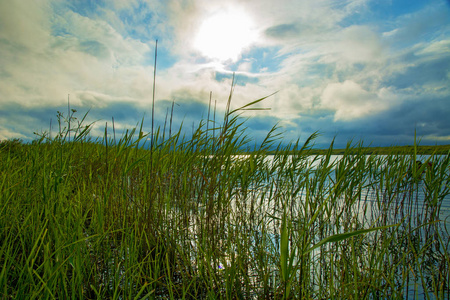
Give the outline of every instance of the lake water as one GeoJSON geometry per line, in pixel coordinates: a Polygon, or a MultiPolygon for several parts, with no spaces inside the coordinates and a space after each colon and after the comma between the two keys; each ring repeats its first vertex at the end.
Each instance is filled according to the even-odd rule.
{"type": "MultiPolygon", "coordinates": [[[[417,206],[413,209],[420,210],[424,210],[424,208],[429,202],[427,198],[428,192],[427,194],[426,168],[421,179],[416,182],[414,186],[403,186],[404,190],[390,191],[391,193],[396,195],[390,197],[398,201],[407,196],[414,197],[414,203],[417,206]]],[[[380,198],[389,192],[385,188],[379,185],[372,185],[369,187],[365,187],[361,189],[358,200],[373,209],[377,206],[379,206],[380,198]]],[[[450,192],[444,192],[442,197],[439,200],[439,204],[440,208],[439,213],[439,219],[444,226],[450,230],[450,192]]],[[[316,159],[310,158],[311,163],[310,165],[312,169],[319,167],[321,159],[316,159]]],[[[335,173],[333,172],[336,168],[333,168],[327,181],[329,184],[333,184],[336,179],[335,173]]],[[[331,155],[330,164],[338,162],[344,156],[340,155],[331,155]]],[[[416,156],[418,161],[425,162],[431,158],[429,155],[416,156]]],[[[446,188],[450,189],[449,182],[442,182],[442,191],[446,188]]],[[[268,156],[267,160],[269,164],[273,161],[273,156],[268,156]]],[[[433,159],[442,160],[444,156],[438,156],[433,159]]],[[[386,155],[380,155],[379,158],[383,159],[387,157],[386,155]]],[[[386,167],[387,162],[380,166],[381,167],[386,167]]],[[[403,203],[404,206],[409,204],[407,203],[403,203]]],[[[450,172],[448,168],[446,173],[450,172]]],[[[408,207],[402,207],[405,209],[408,207]]]]}
{"type": "MultiPolygon", "coordinates": [[[[448,176],[449,169],[444,170],[446,181],[440,181],[431,173],[439,171],[424,169],[423,174],[412,180],[409,172],[414,172],[407,168],[409,157],[401,157],[404,161],[400,172],[396,174],[388,174],[392,162],[388,156],[379,156],[376,168],[387,174],[378,173],[373,168],[369,173],[373,173],[376,177],[371,176],[357,178],[355,183],[349,178],[343,179],[350,182],[341,192],[340,196],[333,200],[331,216],[324,219],[331,224],[321,237],[316,237],[316,242],[329,235],[349,231],[344,225],[336,231],[336,222],[340,222],[339,218],[351,220],[351,224],[359,224],[363,228],[382,226],[389,224],[408,224],[400,226],[405,230],[410,226],[414,237],[421,246],[427,248],[427,243],[434,243],[440,235],[448,249],[442,249],[442,242],[436,251],[450,252],[449,243],[444,240],[449,237],[450,227],[450,200],[448,176]],[[432,188],[432,184],[441,184],[440,189],[432,188]]],[[[292,218],[312,216],[304,212],[306,199],[331,199],[332,193],[336,190],[332,187],[339,185],[337,165],[343,156],[332,156],[328,165],[332,166],[323,185],[314,181],[315,171],[325,167],[321,158],[311,159],[304,165],[311,169],[307,175],[309,183],[293,181],[287,184],[281,180],[289,180],[289,176],[282,176],[277,179],[277,173],[273,173],[271,178],[267,178],[267,186],[261,185],[247,194],[248,199],[237,198],[233,206],[237,211],[247,210],[249,214],[268,215],[280,218],[283,210],[273,198],[284,197],[289,206],[289,213],[292,218]],[[288,192],[296,191],[295,197],[291,199],[283,193],[288,192]],[[321,190],[313,189],[321,186],[321,190]]],[[[408,290],[404,292],[407,298],[425,299],[424,283],[417,279],[407,284],[408,290]]],[[[278,252],[280,223],[272,222],[271,235],[274,247],[278,252]]],[[[415,159],[424,163],[429,160],[431,156],[419,156],[415,159]]],[[[266,160],[268,164],[276,164],[274,157],[268,156],[266,160]]],[[[411,278],[415,277],[415,273],[419,270],[411,267],[411,278]]],[[[321,273],[314,267],[311,271],[321,278],[321,273]]],[[[430,256],[423,257],[432,261],[434,253],[430,252],[430,256]]],[[[444,157],[433,157],[435,164],[444,157]]],[[[433,268],[437,263],[430,262],[429,268],[433,268]]],[[[444,297],[450,297],[447,289],[444,297]]],[[[318,250],[313,255],[319,256],[318,250]]],[[[319,222],[316,226],[324,226],[319,222]]],[[[245,159],[244,155],[238,159],[245,159]]],[[[353,176],[350,171],[348,176],[353,176]]],[[[269,223],[271,218],[267,218],[269,223]]],[[[446,264],[448,269],[448,260],[446,264]]]]}
{"type": "MultiPolygon", "coordinates": [[[[448,174],[448,165],[441,175],[444,180],[437,180],[428,170],[413,180],[410,173],[411,164],[408,157],[399,157],[397,162],[388,156],[378,156],[375,163],[367,165],[368,169],[361,168],[362,160],[349,161],[343,166],[338,164],[344,157],[332,156],[329,162],[323,163],[323,157],[307,157],[295,168],[289,166],[292,157],[287,157],[287,162],[281,162],[279,157],[268,156],[263,159],[268,168],[260,170],[260,174],[254,177],[245,178],[246,168],[252,168],[254,163],[246,160],[249,155],[234,157],[239,170],[230,171],[235,175],[241,173],[230,192],[222,192],[221,196],[231,198],[230,210],[221,208],[225,212],[213,212],[214,222],[222,222],[226,217],[225,226],[220,228],[221,237],[214,238],[206,237],[207,242],[213,241],[224,248],[218,270],[231,267],[233,255],[254,258],[258,240],[265,235],[269,241],[267,251],[270,261],[267,265],[273,268],[274,277],[279,276],[278,266],[280,255],[280,231],[283,212],[292,222],[292,241],[302,235],[303,225],[314,219],[307,229],[311,239],[308,243],[312,245],[332,235],[386,225],[399,224],[398,231],[394,228],[385,232],[403,239],[405,246],[394,239],[392,245],[395,249],[388,249],[389,253],[381,258],[388,271],[392,268],[398,275],[398,282],[388,283],[394,286],[399,285],[404,287],[403,298],[426,299],[425,290],[441,265],[448,273],[449,261],[443,262],[435,253],[450,253],[448,240],[450,229],[450,202],[448,174]],[[240,245],[236,235],[246,231],[245,246],[240,245]],[[405,265],[404,260],[396,265],[402,254],[412,259],[410,265],[405,265]],[[419,259],[415,257],[411,245],[417,245],[419,259]],[[444,240],[435,248],[434,244],[438,235],[444,240]],[[440,189],[430,189],[430,185],[439,183],[440,189]],[[236,253],[240,246],[246,253],[236,253]],[[417,266],[417,262],[423,263],[424,267],[417,266]],[[426,254],[421,249],[430,249],[426,254]],[[423,276],[416,276],[420,271],[423,276]]],[[[187,218],[189,223],[184,245],[191,249],[192,266],[198,266],[203,245],[199,241],[204,240],[205,219],[209,217],[207,211],[207,202],[210,198],[193,194],[193,204],[192,215],[187,218]]],[[[349,259],[340,243],[328,244],[311,252],[311,267],[312,289],[318,289],[328,278],[327,263],[336,265],[333,256],[342,260],[349,259]],[[327,252],[322,262],[322,252],[327,252]]],[[[377,247],[376,238],[380,239],[377,231],[365,235],[363,247],[377,247]]],[[[255,266],[248,268],[249,276],[257,287],[259,278],[255,266]]],[[[361,262],[361,274],[370,268],[365,257],[358,257],[361,262]]],[[[178,224],[183,213],[175,209],[172,220],[178,224]]],[[[425,162],[431,157],[421,156],[416,159],[425,162]]],[[[445,157],[434,157],[435,163],[445,157]]],[[[218,193],[211,197],[216,202],[218,193]]],[[[365,274],[370,281],[370,270],[365,274]]],[[[227,180],[225,173],[220,180],[227,180]]],[[[204,182],[203,177],[195,179],[204,182]]],[[[449,298],[448,289],[444,295],[449,298]]]]}

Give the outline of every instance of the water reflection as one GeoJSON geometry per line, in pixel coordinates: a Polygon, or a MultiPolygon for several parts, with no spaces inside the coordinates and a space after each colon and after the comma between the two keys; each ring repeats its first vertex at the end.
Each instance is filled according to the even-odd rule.
{"type": "MultiPolygon", "coordinates": [[[[450,200],[447,169],[439,170],[433,169],[443,157],[422,156],[417,158],[426,163],[426,168],[418,164],[412,165],[410,157],[396,157],[388,156],[368,157],[372,162],[362,162],[360,157],[353,161],[342,162],[343,156],[324,157],[307,157],[298,165],[304,169],[293,172],[291,166],[285,168],[292,174],[284,173],[282,168],[278,168],[281,159],[294,160],[293,156],[284,158],[267,156],[265,160],[269,176],[256,184],[242,184],[234,195],[232,206],[235,216],[244,220],[257,220],[249,226],[258,226],[256,235],[251,241],[256,244],[264,235],[271,241],[266,244],[274,256],[279,255],[281,219],[287,214],[292,226],[290,245],[292,251],[300,251],[298,242],[306,238],[312,245],[327,237],[360,229],[397,224],[395,228],[381,230],[334,244],[327,244],[309,254],[311,276],[314,290],[319,290],[335,281],[336,271],[329,268],[342,260],[358,260],[357,269],[345,271],[363,280],[372,280],[368,274],[381,271],[395,274],[395,282],[385,282],[393,296],[425,298],[425,288],[429,297],[431,291],[442,290],[439,297],[449,296],[446,273],[449,265],[448,256],[449,249],[448,230],[450,223],[450,200]],[[395,292],[395,286],[405,286],[404,292],[395,292]],[[275,165],[276,172],[268,171],[275,165]],[[321,216],[315,215],[318,210],[321,216]]],[[[301,256],[295,258],[294,264],[301,260],[301,256]]]]}

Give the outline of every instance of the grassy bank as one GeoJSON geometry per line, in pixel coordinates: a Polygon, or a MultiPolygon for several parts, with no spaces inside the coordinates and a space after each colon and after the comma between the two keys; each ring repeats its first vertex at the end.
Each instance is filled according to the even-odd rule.
{"type": "Polygon", "coordinates": [[[63,119],[60,133],[51,139],[46,135],[31,144],[9,141],[1,143],[0,230],[1,245],[0,250],[0,296],[6,299],[314,299],[356,299],[449,298],[449,238],[445,220],[439,219],[442,201],[449,195],[450,155],[431,156],[428,164],[416,165],[417,148],[408,155],[400,155],[395,151],[387,156],[366,155],[365,149],[348,147],[339,161],[331,160],[332,148],[316,157],[310,146],[315,136],[302,143],[298,141],[286,146],[279,145],[275,131],[271,131],[263,143],[244,156],[235,156],[254,142],[246,136],[243,124],[230,112],[221,126],[201,123],[192,139],[183,140],[180,131],[169,136],[158,130],[152,148],[148,151],[149,136],[138,127],[116,139],[107,128],[103,139],[89,138],[89,126],[79,125],[71,130],[71,141],[63,119]],[[270,161],[266,151],[275,148],[270,161]]]}
{"type": "MultiPolygon", "coordinates": [[[[348,155],[348,150],[352,151],[356,154],[363,152],[367,155],[390,155],[395,154],[402,155],[412,155],[415,153],[419,155],[447,155],[450,151],[450,145],[437,145],[433,146],[427,145],[409,145],[405,146],[378,147],[358,147],[356,146],[351,149],[332,149],[331,152],[334,155],[341,155],[347,153],[348,155]]],[[[329,151],[329,149],[312,149],[310,152],[311,155],[326,155],[329,151]]],[[[286,154],[295,154],[294,151],[290,151],[286,154]]],[[[272,152],[268,150],[268,154],[272,154],[272,152]]]]}

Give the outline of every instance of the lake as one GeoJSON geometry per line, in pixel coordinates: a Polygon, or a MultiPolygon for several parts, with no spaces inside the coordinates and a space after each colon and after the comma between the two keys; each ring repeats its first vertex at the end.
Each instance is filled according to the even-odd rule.
{"type": "MultiPolygon", "coordinates": [[[[315,244],[330,236],[362,229],[397,224],[396,229],[384,229],[380,233],[370,232],[360,241],[362,250],[358,254],[361,275],[374,258],[382,260],[385,268],[391,263],[399,285],[405,285],[403,297],[425,299],[424,289],[429,289],[435,284],[445,286],[442,296],[449,297],[447,282],[436,283],[436,274],[440,273],[439,268],[448,268],[449,262],[450,197],[449,192],[448,167],[437,167],[446,156],[419,156],[414,160],[426,163],[429,159],[431,163],[422,169],[411,164],[412,159],[408,156],[368,156],[366,162],[356,155],[354,159],[334,154],[325,161],[325,157],[302,158],[296,163],[294,157],[277,157],[269,156],[263,159],[267,165],[266,170],[271,176],[261,175],[261,179],[252,183],[237,187],[232,206],[237,219],[253,220],[254,231],[266,233],[271,242],[270,248],[274,255],[280,252],[280,238],[283,218],[288,218],[291,226],[289,247],[298,248],[295,241],[306,237],[302,230],[308,231],[310,243],[315,244]],[[418,264],[403,267],[401,261],[410,255],[418,264]],[[376,248],[378,242],[389,248],[369,252],[368,246],[376,248]],[[385,234],[393,236],[383,240],[385,234]]],[[[327,264],[342,258],[342,254],[332,254],[333,251],[342,252],[340,246],[328,244],[314,250],[310,255],[319,263],[310,265],[310,275],[313,279],[314,290],[320,289],[322,281],[331,280],[327,264]]],[[[238,156],[235,160],[245,162],[238,167],[244,170],[249,156],[238,156]]],[[[292,262],[297,263],[301,258],[295,257],[292,262]]]]}

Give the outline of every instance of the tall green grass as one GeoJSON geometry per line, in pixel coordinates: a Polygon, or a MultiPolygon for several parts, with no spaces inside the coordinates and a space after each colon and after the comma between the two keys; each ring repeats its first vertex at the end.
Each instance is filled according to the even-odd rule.
{"type": "Polygon", "coordinates": [[[181,128],[167,135],[164,129],[156,129],[152,138],[139,126],[126,132],[118,139],[107,126],[103,139],[90,138],[91,124],[85,125],[85,118],[75,121],[74,110],[69,117],[58,113],[59,132],[53,137],[45,133],[30,145],[11,140],[0,143],[0,239],[0,296],[6,299],[336,299],[405,299],[411,297],[430,299],[448,299],[450,283],[448,221],[440,219],[441,203],[448,200],[450,155],[428,157],[429,165],[416,166],[417,154],[400,152],[384,156],[366,155],[364,148],[350,144],[339,161],[332,156],[333,143],[326,155],[311,155],[316,133],[301,144],[299,140],[283,146],[277,129],[273,128],[261,144],[253,147],[254,141],[245,134],[245,122],[238,117],[239,110],[231,111],[228,107],[223,123],[201,122],[191,138],[183,137],[181,128]],[[266,151],[274,149],[274,155],[268,156],[266,151]],[[148,138],[154,143],[148,151],[148,138]]]}

